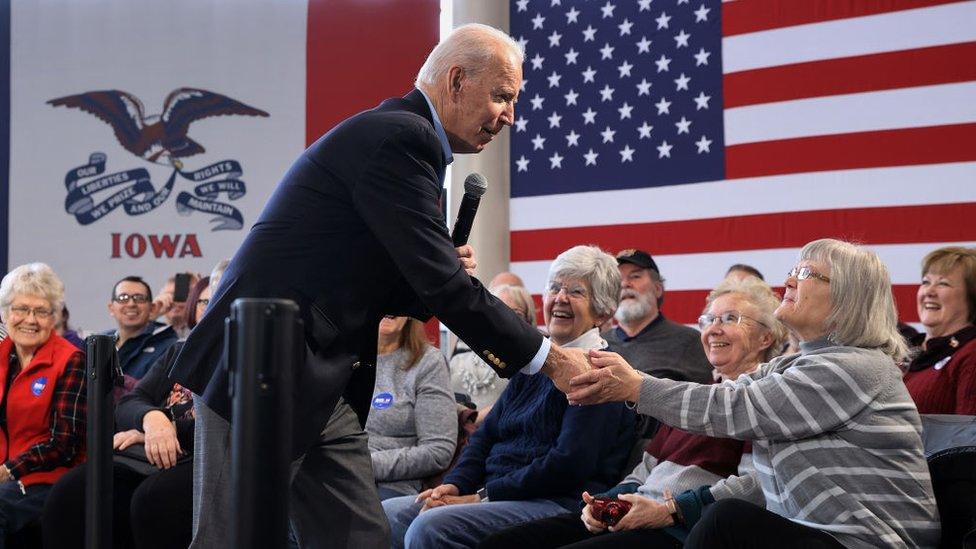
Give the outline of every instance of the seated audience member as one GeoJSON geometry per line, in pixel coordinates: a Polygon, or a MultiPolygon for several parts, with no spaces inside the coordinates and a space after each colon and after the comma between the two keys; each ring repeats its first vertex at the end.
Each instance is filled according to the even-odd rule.
{"type": "Polygon", "coordinates": [[[70,328],[68,324],[70,315],[67,307],[63,306],[59,320],[55,328],[56,333],[68,341],[77,348],[81,350],[85,350],[85,344],[83,339],[78,332],[70,328]]]}
{"type": "Polygon", "coordinates": [[[488,286],[491,289],[497,286],[505,285],[521,287],[525,287],[523,280],[517,275],[511,272],[503,271],[492,278],[488,286]]]}
{"type": "MultiPolygon", "coordinates": [[[[459,341],[458,347],[450,362],[453,392],[467,395],[476,406],[482,418],[489,410],[507,385],[508,380],[499,377],[487,363],[459,341]]],[[[523,287],[504,284],[497,286],[492,286],[490,291],[512,309],[521,318],[531,325],[535,325],[535,306],[530,293],[523,287]]]]}
{"type": "Polygon", "coordinates": [[[119,360],[123,373],[139,380],[146,372],[167,350],[178,338],[176,332],[169,326],[151,320],[157,310],[163,306],[161,301],[154,302],[149,285],[138,276],[128,276],[117,282],[113,288],[111,300],[108,306],[109,313],[117,321],[117,328],[102,334],[116,336],[116,347],[119,360]]]}
{"type": "Polygon", "coordinates": [[[71,468],[84,461],[86,429],[85,357],[79,349],[55,333],[54,329],[63,306],[65,287],[50,267],[42,263],[30,263],[14,269],[0,281],[0,303],[9,336],[0,345],[0,381],[2,388],[0,399],[0,451],[3,462],[0,466],[0,547],[4,547],[7,535],[18,531],[39,517],[52,485],[71,468]]]}
{"type": "MultiPolygon", "coordinates": [[[[113,441],[114,448],[112,510],[113,539],[115,547],[160,548],[188,547],[191,539],[192,523],[192,463],[194,418],[191,392],[167,379],[167,374],[183,344],[180,340],[170,347],[138,383],[132,392],[122,397],[116,408],[116,431],[113,441]]],[[[54,486],[44,508],[42,524],[44,547],[52,549],[83,548],[85,540],[85,488],[87,473],[86,467],[78,467],[63,476],[54,486]]],[[[205,309],[210,297],[209,278],[205,277],[195,284],[187,300],[187,325],[192,328],[205,309]]]]}
{"type": "Polygon", "coordinates": [[[726,273],[725,278],[732,278],[741,279],[747,277],[755,277],[764,282],[764,278],[761,272],[753,266],[745,264],[735,264],[730,266],[726,273]]]}
{"type": "Polygon", "coordinates": [[[612,350],[622,355],[640,371],[659,377],[704,383],[712,381],[712,369],[702,349],[698,331],[667,319],[659,310],[665,299],[664,281],[652,256],[641,250],[630,249],[619,252],[617,258],[621,279],[619,307],[614,315],[618,323],[617,327],[603,334],[612,350]]]}
{"type": "MultiPolygon", "coordinates": [[[[186,320],[188,309],[186,301],[180,302],[175,300],[175,286],[176,279],[175,276],[169,278],[163,288],[159,293],[158,300],[168,305],[157,309],[153,318],[162,316],[166,324],[172,327],[178,338],[183,339],[188,335],[190,328],[186,325],[186,320]]],[[[189,287],[193,288],[199,278],[196,274],[188,272],[186,273],[181,273],[189,276],[189,287]]]]}
{"type": "Polygon", "coordinates": [[[380,322],[374,396],[366,425],[374,475],[381,500],[420,492],[423,478],[442,472],[451,463],[457,440],[457,414],[455,400],[450,388],[450,375],[445,357],[427,341],[423,322],[409,317],[386,317],[380,322]]]}
{"type": "MultiPolygon", "coordinates": [[[[670,510],[680,506],[684,517],[700,516],[704,497],[711,501],[735,497],[763,505],[763,493],[751,473],[751,444],[743,441],[692,434],[669,426],[663,426],[648,445],[641,461],[628,477],[610,491],[593,496],[583,493],[585,505],[581,513],[571,513],[526,523],[491,535],[478,546],[483,549],[523,546],[538,549],[564,547],[597,549],[623,547],[646,548],[681,547],[691,524],[675,525],[670,510]],[[605,535],[593,536],[608,530],[607,526],[596,518],[592,505],[593,497],[618,498],[632,504],[631,510],[605,535]],[[682,495],[672,499],[671,492],[682,495]]],[[[701,342],[719,380],[731,383],[740,375],[755,372],[760,364],[773,358],[782,347],[787,330],[773,315],[779,299],[765,283],[754,277],[743,279],[726,279],[707,297],[705,313],[700,317],[701,342]]]]}
{"type": "MultiPolygon", "coordinates": [[[[698,331],[665,318],[659,309],[664,301],[664,281],[654,260],[646,251],[630,249],[617,253],[617,260],[621,278],[620,302],[615,315],[618,326],[602,333],[609,344],[609,349],[620,354],[638,370],[659,377],[702,383],[712,383],[712,369],[701,346],[698,331]]],[[[647,416],[638,416],[638,435],[640,439],[649,439],[657,428],[657,421],[647,416]]]]}
{"type": "MultiPolygon", "coordinates": [[[[480,428],[472,436],[454,468],[447,474],[442,485],[414,496],[384,500],[383,507],[391,524],[393,547],[436,548],[471,547],[493,531],[524,521],[553,516],[576,508],[580,491],[601,492],[616,483],[633,440],[633,414],[620,403],[590,407],[569,407],[565,397],[546,376],[518,373],[513,377],[480,428]]],[[[550,269],[544,301],[544,316],[553,341],[563,347],[589,349],[606,347],[596,328],[615,311],[620,277],[613,257],[593,246],[577,246],[558,255],[550,269]]],[[[486,352],[487,359],[505,368],[498,358],[486,352]]]]}
{"type": "Polygon", "coordinates": [[[976,415],[976,299],[976,248],[946,247],[932,251],[924,259],[922,265],[922,281],[917,294],[918,315],[925,331],[911,342],[918,346],[918,353],[909,365],[904,381],[921,414],[951,414],[976,415]]]}
{"type": "Polygon", "coordinates": [[[743,500],[727,499],[711,504],[687,537],[686,548],[765,547],[934,547],[940,538],[940,521],[920,435],[921,421],[896,364],[908,350],[896,327],[897,318],[887,269],[875,253],[846,242],[826,239],[807,243],[785,282],[785,294],[775,316],[800,338],[801,353],[777,358],[731,383],[707,386],[656,378],[634,370],[618,354],[590,351],[595,369],[574,377],[568,399],[579,404],[613,401],[634,401],[638,411],[689,432],[752,441],[755,470],[765,495],[766,509],[743,500]]]}

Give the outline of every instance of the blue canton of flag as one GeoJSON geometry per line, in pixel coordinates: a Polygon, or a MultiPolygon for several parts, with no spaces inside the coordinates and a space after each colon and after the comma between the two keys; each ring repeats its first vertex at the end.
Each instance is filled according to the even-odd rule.
{"type": "Polygon", "coordinates": [[[603,1],[561,0],[516,0],[511,7],[511,34],[525,49],[524,78],[512,134],[511,197],[671,185],[724,179],[725,171],[722,106],[721,11],[720,0],[607,0],[603,1]]]}

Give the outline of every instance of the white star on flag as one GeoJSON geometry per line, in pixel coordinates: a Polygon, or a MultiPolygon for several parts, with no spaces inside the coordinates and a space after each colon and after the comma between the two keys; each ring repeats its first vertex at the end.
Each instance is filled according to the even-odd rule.
{"type": "Polygon", "coordinates": [[[565,137],[567,140],[567,147],[578,146],[579,139],[581,135],[576,133],[573,129],[565,137]]]}
{"type": "Polygon", "coordinates": [[[562,117],[554,111],[548,118],[550,128],[560,127],[560,122],[562,117]]]}
{"type": "Polygon", "coordinates": [[[533,70],[539,70],[542,68],[543,62],[545,58],[543,57],[537,52],[535,56],[530,60],[533,70]]]}
{"type": "Polygon", "coordinates": [[[645,79],[647,78],[643,78],[641,82],[635,86],[638,88],[638,96],[646,95],[650,96],[649,92],[652,84],[645,79]]]}
{"type": "Polygon", "coordinates": [[[662,140],[662,144],[656,147],[659,153],[659,158],[667,157],[670,158],[670,152],[673,147],[673,145],[668,144],[666,140],[662,140]]]}
{"type": "Polygon", "coordinates": [[[609,43],[605,43],[604,47],[600,50],[601,54],[601,60],[612,59],[612,54],[615,48],[610,46],[609,43]]]}
{"type": "Polygon", "coordinates": [[[603,138],[603,143],[613,142],[616,131],[612,130],[608,125],[601,134],[603,138]]]}
{"type": "Polygon", "coordinates": [[[563,96],[566,100],[566,106],[573,105],[577,105],[577,99],[580,95],[572,89],[568,93],[563,96]]]}
{"type": "Polygon", "coordinates": [[[549,44],[549,48],[555,47],[559,47],[562,36],[561,34],[554,30],[551,35],[548,36],[549,44]]]}
{"type": "Polygon", "coordinates": [[[645,120],[642,125],[637,128],[639,135],[639,139],[650,138],[651,131],[653,130],[653,126],[648,124],[646,120],[645,120]]]}
{"type": "Polygon", "coordinates": [[[709,107],[708,103],[711,97],[712,96],[705,95],[702,90],[698,96],[694,98],[696,105],[696,110],[706,109],[710,108],[709,107]]]}
{"type": "Polygon", "coordinates": [[[595,41],[595,35],[598,29],[593,28],[592,25],[588,25],[588,27],[582,31],[584,37],[583,41],[585,42],[590,41],[595,41]]]}
{"type": "Polygon", "coordinates": [[[684,90],[688,90],[688,84],[692,78],[686,76],[683,72],[677,79],[673,79],[676,85],[676,91],[684,90]]]}
{"type": "Polygon", "coordinates": [[[628,144],[623,149],[619,151],[621,156],[621,162],[632,162],[635,149],[631,149],[628,144]]]}
{"type": "Polygon", "coordinates": [[[708,65],[708,59],[711,53],[707,51],[703,48],[700,48],[699,52],[694,55],[696,62],[696,66],[708,65]]]}
{"type": "Polygon", "coordinates": [[[548,82],[549,84],[549,88],[558,87],[561,77],[562,76],[558,74],[554,70],[551,75],[547,77],[548,82]]]}
{"type": "Polygon", "coordinates": [[[712,141],[707,139],[703,134],[700,140],[694,143],[697,145],[697,153],[700,154],[703,152],[710,153],[710,145],[712,141]]]}
{"type": "Polygon", "coordinates": [[[696,18],[696,22],[706,22],[708,13],[711,11],[710,8],[706,8],[704,4],[701,4],[700,8],[694,12],[696,18]]]}
{"type": "Polygon", "coordinates": [[[688,40],[691,35],[685,32],[684,29],[681,29],[678,35],[675,35],[674,38],[676,42],[676,48],[688,47],[688,40]]]}
{"type": "Polygon", "coordinates": [[[543,22],[545,21],[545,17],[541,16],[542,15],[538,12],[536,16],[532,21],[533,25],[533,29],[539,29],[543,28],[543,22]]]}
{"type": "Polygon", "coordinates": [[[629,35],[631,34],[631,29],[634,25],[629,20],[625,18],[625,19],[622,23],[618,25],[619,33],[620,31],[620,36],[629,35]]]}
{"type": "MultiPolygon", "coordinates": [[[[671,17],[666,14],[663,10],[661,14],[656,20],[657,24],[658,24],[657,29],[660,30],[668,27],[671,17]]],[[[541,28],[541,22],[540,25],[541,28]]]]}
{"type": "Polygon", "coordinates": [[[620,115],[620,120],[631,118],[631,112],[634,107],[630,106],[628,103],[624,102],[622,106],[617,109],[620,115]]]}
{"type": "Polygon", "coordinates": [[[619,66],[617,68],[619,72],[619,78],[627,77],[631,76],[631,69],[635,66],[624,60],[624,62],[619,66]]]}
{"type": "Polygon", "coordinates": [[[549,159],[551,164],[550,169],[561,168],[561,163],[564,158],[555,151],[549,159]]]}
{"type": "Polygon", "coordinates": [[[658,73],[666,71],[669,71],[669,67],[671,59],[662,54],[660,58],[654,62],[657,66],[657,71],[658,73]]]}
{"type": "Polygon", "coordinates": [[[526,131],[528,120],[521,116],[515,121],[516,132],[521,132],[526,131]]]}
{"type": "Polygon", "coordinates": [[[567,21],[567,25],[571,23],[578,23],[578,18],[580,11],[573,7],[570,11],[566,12],[567,21]]]}
{"type": "Polygon", "coordinates": [[[516,162],[517,166],[517,172],[524,172],[528,170],[528,165],[530,162],[530,160],[526,159],[523,154],[516,162]]]}
{"type": "Polygon", "coordinates": [[[687,120],[683,115],[681,120],[675,123],[677,130],[677,134],[679,135],[683,133],[690,133],[689,129],[692,121],[687,120]]]}
{"type": "Polygon", "coordinates": [[[589,124],[595,124],[595,118],[597,113],[590,108],[582,114],[584,119],[584,125],[589,124]]]}
{"type": "Polygon", "coordinates": [[[529,100],[532,105],[532,110],[540,110],[542,109],[545,98],[540,96],[541,95],[537,94],[529,100]]]}
{"type": "Polygon", "coordinates": [[[642,39],[636,43],[638,50],[638,54],[643,53],[650,53],[650,48],[652,41],[647,39],[646,36],[642,36],[642,39]]]}
{"type": "Polygon", "coordinates": [[[582,72],[583,80],[584,83],[589,82],[595,82],[595,75],[597,71],[588,66],[586,70],[582,72]]]}
{"type": "Polygon", "coordinates": [[[595,153],[591,147],[585,155],[584,153],[585,165],[587,166],[592,165],[596,165],[596,160],[600,153],[595,153]]]}
{"type": "Polygon", "coordinates": [[[612,4],[609,0],[605,5],[601,7],[602,14],[602,18],[609,18],[613,16],[613,12],[616,6],[612,4]]]}
{"type": "Polygon", "coordinates": [[[601,102],[612,101],[612,97],[615,90],[614,88],[610,88],[609,85],[605,85],[603,89],[600,90],[601,98],[601,102]]]}
{"type": "Polygon", "coordinates": [[[577,63],[577,58],[579,54],[576,50],[572,48],[564,55],[566,60],[566,64],[568,65],[577,63]]]}
{"type": "Polygon", "coordinates": [[[655,104],[658,110],[658,115],[665,114],[670,114],[670,109],[671,102],[666,100],[666,98],[662,96],[659,102],[655,104]]]}
{"type": "Polygon", "coordinates": [[[542,137],[538,133],[533,140],[532,138],[533,150],[539,150],[544,149],[544,143],[546,138],[542,137]]]}

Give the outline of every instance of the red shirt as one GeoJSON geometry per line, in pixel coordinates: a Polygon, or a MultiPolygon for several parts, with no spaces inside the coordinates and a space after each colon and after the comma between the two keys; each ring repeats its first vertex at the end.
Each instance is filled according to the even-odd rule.
{"type": "Polygon", "coordinates": [[[945,414],[976,415],[976,339],[972,339],[961,345],[950,354],[922,369],[912,369],[905,374],[904,381],[917,406],[919,414],[945,414]]]}

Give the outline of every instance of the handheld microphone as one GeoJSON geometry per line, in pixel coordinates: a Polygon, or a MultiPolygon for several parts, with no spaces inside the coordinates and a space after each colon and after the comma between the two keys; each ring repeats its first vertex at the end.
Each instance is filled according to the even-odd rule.
{"type": "Polygon", "coordinates": [[[465,190],[452,233],[453,246],[458,247],[466,244],[468,240],[481,197],[487,191],[487,179],[482,175],[475,172],[467,176],[464,183],[465,190]]]}

